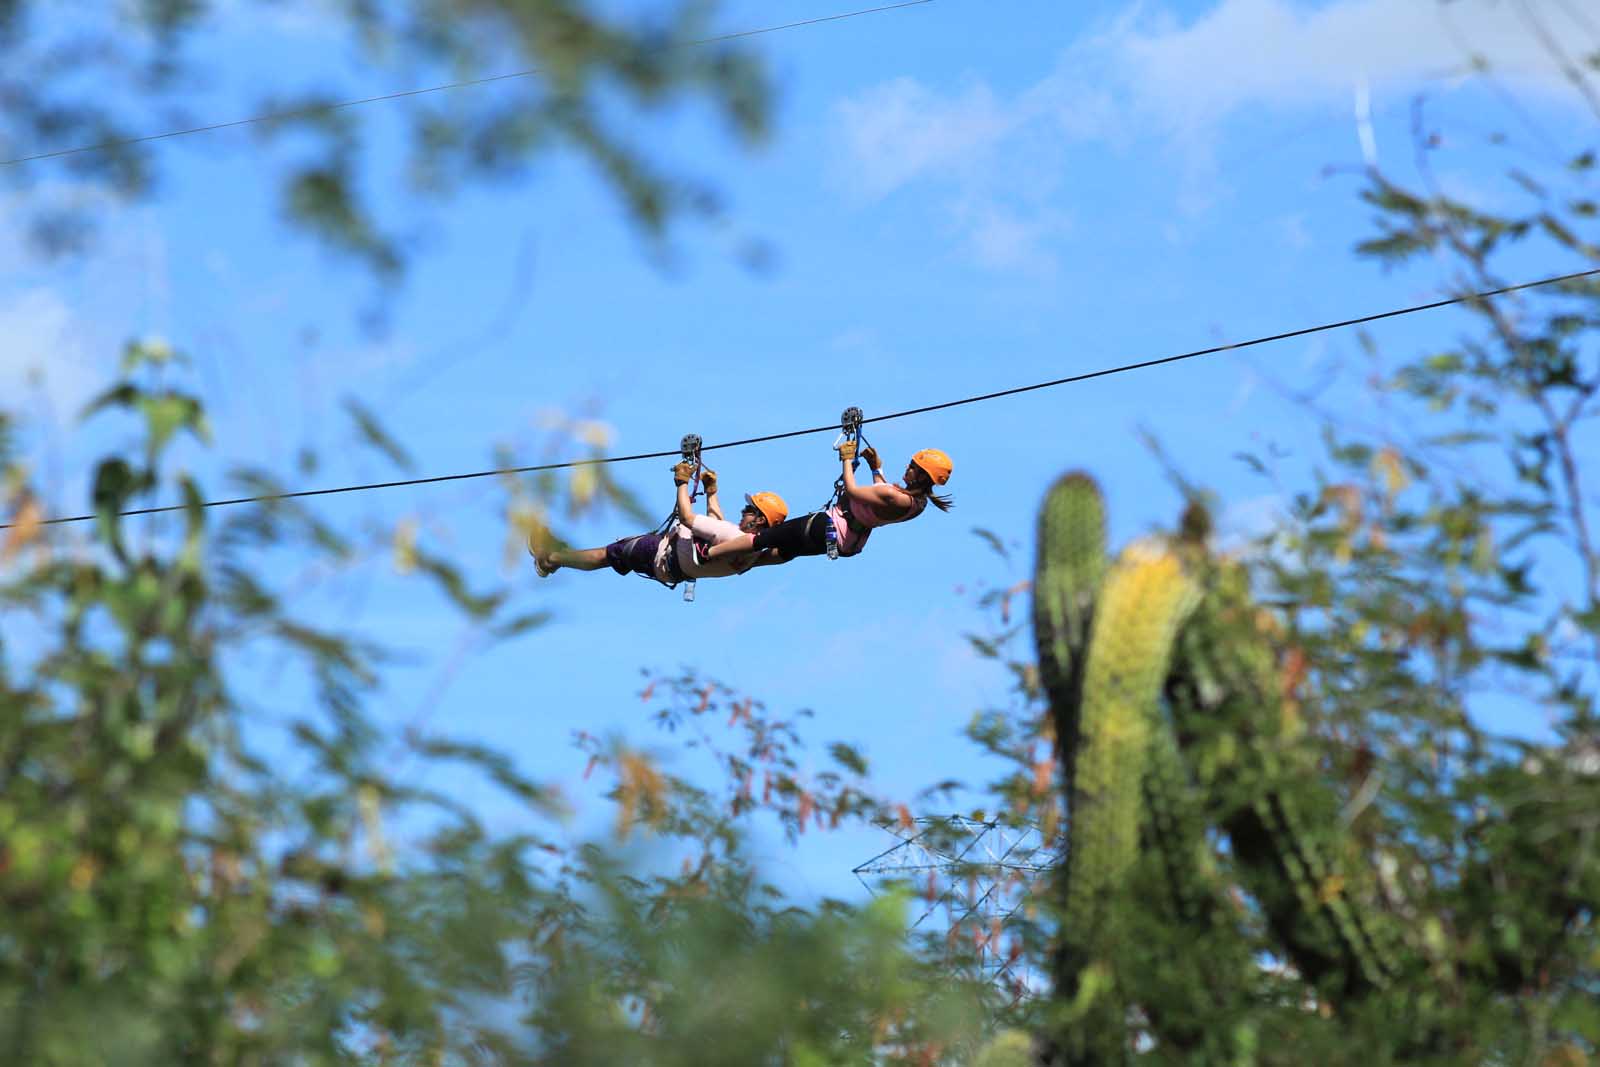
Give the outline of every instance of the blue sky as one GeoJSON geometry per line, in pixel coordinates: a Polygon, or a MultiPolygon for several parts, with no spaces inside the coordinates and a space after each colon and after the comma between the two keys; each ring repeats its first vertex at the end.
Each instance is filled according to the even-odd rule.
{"type": "MultiPolygon", "coordinates": [[[[669,265],[653,259],[586,168],[551,159],[525,184],[472,191],[419,219],[420,249],[378,339],[357,328],[373,289],[368,277],[286,233],[273,213],[277,157],[237,130],[161,144],[162,192],[151,204],[106,206],[107,233],[86,259],[43,265],[5,237],[0,386],[36,414],[38,469],[56,512],[83,510],[85,470],[108,436],[75,431],[69,415],[111,371],[125,338],[158,334],[190,354],[218,434],[203,474],[240,461],[291,473],[300,446],[329,453],[308,488],[385,476],[377,461],[353,454],[338,402],[352,393],[377,409],[427,474],[486,468],[499,445],[534,463],[554,414],[603,423],[616,452],[671,449],[685,431],[720,441],[829,422],[850,403],[876,414],[1430,299],[1446,278],[1440,269],[1385,273],[1350,250],[1373,231],[1358,194],[1364,160],[1411,175],[1410,102],[1423,89],[1448,138],[1435,159],[1446,188],[1508,204],[1507,164],[1549,168],[1592,128],[1511,4],[1361,0],[1106,4],[936,2],[758,37],[781,89],[772,142],[749,155],[692,108],[638,128],[664,157],[712,179],[728,205],[724,224],[680,228],[669,265]],[[753,273],[734,254],[751,240],[771,248],[771,268],[753,273]],[[1495,63],[1496,83],[1460,74],[1474,51],[1495,63]]],[[[902,794],[942,777],[983,778],[960,730],[977,708],[1005,701],[1005,678],[972,655],[962,634],[982,626],[971,592],[1026,576],[1034,512],[1045,485],[1065,468],[1086,467],[1106,486],[1116,541],[1171,519],[1179,502],[1138,431],[1157,434],[1189,476],[1223,494],[1225,530],[1258,529],[1276,501],[1234,456],[1275,444],[1292,472],[1316,457],[1315,426],[1282,396],[1358,350],[1354,334],[1328,335],[870,427],[891,470],[928,445],[952,454],[957,510],[879,533],[858,560],[809,560],[701,586],[695,605],[631,576],[565,573],[542,583],[508,542],[492,481],[332,497],[322,507],[345,518],[418,519],[431,541],[485,579],[512,568],[527,600],[555,613],[551,626],[455,669],[428,723],[507,748],[534,777],[574,784],[582,762],[567,746],[576,728],[652,741],[638,671],[692,665],[781,709],[814,708],[810,738],[859,742],[885,789],[902,794]],[[990,528],[1018,546],[1010,567],[988,554],[972,528],[990,528]]],[[[293,82],[354,96],[408,87],[355,69],[305,23],[244,7],[212,46],[229,61],[231,88],[193,106],[203,118],[234,118],[247,90],[293,82]]],[[[426,652],[434,666],[394,673],[384,717],[404,723],[462,633],[434,596],[379,562],[337,608],[369,631],[426,652]]],[[[822,436],[714,454],[727,494],[776,489],[797,513],[825,499],[836,470],[822,436]]],[[[801,892],[851,892],[848,869],[886,845],[866,830],[774,857],[801,892]]],[[[1449,341],[1466,320],[1447,311],[1380,325],[1370,332],[1391,361],[1449,341]]],[[[728,3],[719,22],[740,30],[849,10],[838,2],[728,3]]],[[[616,469],[654,512],[671,506],[665,462],[616,469]]],[[[580,545],[638,532],[614,512],[560,528],[580,545]]],[[[1571,4],[1533,3],[1570,40],[1592,31],[1571,4]]],[[[1373,415],[1359,389],[1343,384],[1323,399],[1354,417],[1373,415]]],[[[399,103],[365,109],[390,153],[399,103]]],[[[1528,278],[1576,266],[1529,258],[1528,278]]],[[[46,192],[75,191],[46,167],[46,192]]],[[[375,195],[401,195],[380,172],[375,195]]]]}

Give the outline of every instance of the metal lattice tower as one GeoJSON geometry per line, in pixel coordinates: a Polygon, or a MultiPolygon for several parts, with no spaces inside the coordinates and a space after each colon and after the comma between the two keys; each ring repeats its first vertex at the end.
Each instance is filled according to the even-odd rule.
{"type": "Polygon", "coordinates": [[[1000,932],[1025,901],[1036,878],[1053,867],[1055,859],[1037,825],[1009,826],[996,821],[956,815],[914,818],[912,825],[886,824],[882,827],[899,841],[851,871],[874,896],[888,883],[925,884],[926,908],[911,925],[914,930],[942,911],[952,947],[962,937],[972,938],[982,971],[997,983],[1005,981],[1021,994],[1025,979],[1012,973],[1014,958],[1000,943],[1000,932]]]}

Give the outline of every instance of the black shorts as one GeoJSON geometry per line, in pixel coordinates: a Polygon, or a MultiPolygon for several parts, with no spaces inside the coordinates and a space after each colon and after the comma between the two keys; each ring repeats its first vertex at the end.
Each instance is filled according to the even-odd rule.
{"type": "MultiPolygon", "coordinates": [[[[605,546],[606,563],[619,574],[635,573],[648,579],[662,581],[654,569],[654,563],[663,535],[655,531],[619,540],[605,546]]],[[[673,584],[685,579],[678,562],[676,548],[668,551],[665,560],[668,573],[673,584]]]]}
{"type": "Polygon", "coordinates": [[[801,556],[822,555],[826,553],[826,531],[832,520],[825,512],[815,512],[788,520],[774,527],[762,530],[754,535],[754,547],[758,550],[769,548],[777,549],[780,557],[785,561],[801,556]]]}
{"type": "Polygon", "coordinates": [[[635,573],[651,579],[655,578],[654,561],[662,536],[657,533],[648,533],[612,542],[605,547],[606,563],[619,574],[635,573]]]}

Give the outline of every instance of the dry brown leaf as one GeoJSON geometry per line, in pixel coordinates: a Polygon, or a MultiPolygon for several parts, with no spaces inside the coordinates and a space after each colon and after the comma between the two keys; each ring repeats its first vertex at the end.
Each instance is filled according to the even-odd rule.
{"type": "Polygon", "coordinates": [[[9,561],[38,538],[43,522],[42,510],[33,494],[24,491],[20,504],[13,518],[4,543],[0,548],[0,560],[9,561]]]}

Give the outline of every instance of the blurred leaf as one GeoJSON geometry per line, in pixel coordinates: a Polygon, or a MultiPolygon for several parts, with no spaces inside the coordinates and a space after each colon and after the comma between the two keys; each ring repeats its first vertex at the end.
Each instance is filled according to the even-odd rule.
{"type": "Polygon", "coordinates": [[[828,750],[833,759],[854,774],[864,776],[868,773],[868,766],[866,760],[855,747],[841,742],[836,742],[828,745],[828,750]]]}
{"type": "Polygon", "coordinates": [[[470,616],[479,619],[484,619],[493,614],[506,599],[502,593],[475,594],[469,588],[459,568],[443,558],[424,551],[412,544],[407,558],[417,570],[434,578],[439,586],[455,605],[470,616]]]}
{"type": "Polygon", "coordinates": [[[987,543],[992,551],[1003,558],[1009,560],[1009,552],[1000,536],[989,530],[982,528],[974,528],[973,533],[987,543]]]}
{"type": "Polygon", "coordinates": [[[25,492],[10,520],[10,528],[6,532],[4,543],[0,547],[0,562],[9,562],[20,552],[37,539],[42,528],[41,522],[43,515],[36,498],[30,493],[25,492]]]}
{"type": "Polygon", "coordinates": [[[343,402],[345,408],[355,422],[362,440],[385,456],[397,467],[405,471],[414,470],[414,464],[408,453],[389,435],[375,415],[355,398],[347,397],[343,402]]]}
{"type": "Polygon", "coordinates": [[[536,611],[522,614],[496,623],[491,629],[491,635],[497,639],[507,639],[521,635],[542,627],[552,619],[551,613],[546,611],[536,611]]]}

